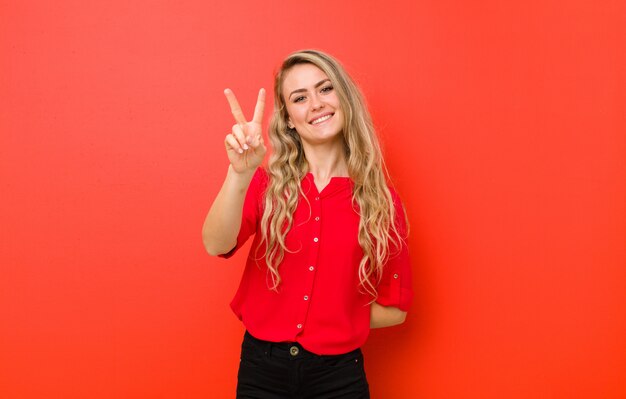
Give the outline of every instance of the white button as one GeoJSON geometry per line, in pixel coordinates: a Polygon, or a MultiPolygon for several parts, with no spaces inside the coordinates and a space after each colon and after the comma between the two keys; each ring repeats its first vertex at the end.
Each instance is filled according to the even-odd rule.
{"type": "Polygon", "coordinates": [[[315,221],[319,221],[320,219],[319,215],[318,217],[315,217],[315,221]]]}
{"type": "Polygon", "coordinates": [[[305,302],[306,301],[310,298],[306,295],[304,297],[305,302]]]}
{"type": "Polygon", "coordinates": [[[299,329],[303,328],[302,327],[302,324],[298,324],[297,327],[299,329]]]}
{"type": "Polygon", "coordinates": [[[397,273],[393,275],[394,280],[395,279],[398,279],[399,275],[397,273]]]}
{"type": "Polygon", "coordinates": [[[309,271],[314,271],[314,266],[310,266],[309,269],[309,271]]]}
{"type": "Polygon", "coordinates": [[[316,201],[320,199],[320,197],[315,197],[315,199],[316,201]]]}
{"type": "Polygon", "coordinates": [[[316,237],[312,240],[314,240],[314,242],[318,242],[320,240],[316,237]]]}

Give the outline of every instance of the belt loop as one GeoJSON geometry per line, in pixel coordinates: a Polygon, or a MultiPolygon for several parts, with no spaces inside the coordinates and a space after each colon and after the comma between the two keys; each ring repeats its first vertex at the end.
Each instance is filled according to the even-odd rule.
{"type": "Polygon", "coordinates": [[[273,346],[272,342],[266,342],[265,347],[265,354],[267,358],[271,358],[272,356],[272,352],[273,346]]]}

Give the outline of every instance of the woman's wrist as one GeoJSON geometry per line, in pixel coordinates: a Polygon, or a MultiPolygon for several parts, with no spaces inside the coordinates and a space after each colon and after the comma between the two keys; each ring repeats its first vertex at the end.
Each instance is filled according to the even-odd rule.
{"type": "Polygon", "coordinates": [[[230,163],[228,169],[227,176],[227,180],[231,182],[232,187],[242,190],[247,190],[248,187],[256,171],[256,168],[252,169],[245,170],[240,172],[236,171],[230,163]]]}

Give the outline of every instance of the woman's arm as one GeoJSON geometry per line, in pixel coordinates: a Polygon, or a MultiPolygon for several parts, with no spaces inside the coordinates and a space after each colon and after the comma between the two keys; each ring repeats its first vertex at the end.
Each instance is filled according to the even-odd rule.
{"type": "Polygon", "coordinates": [[[236,244],[237,237],[241,224],[243,205],[247,190],[253,175],[254,175],[254,170],[238,173],[233,170],[232,166],[229,166],[227,175],[221,189],[211,207],[204,222],[202,230],[202,237],[205,248],[209,254],[214,256],[229,252],[236,244]]]}
{"type": "Polygon", "coordinates": [[[374,301],[371,305],[370,318],[370,328],[379,328],[388,327],[400,324],[402,324],[405,320],[407,312],[405,312],[395,307],[390,306],[388,307],[380,305],[374,301]]]}
{"type": "Polygon", "coordinates": [[[262,162],[266,151],[261,133],[265,99],[265,91],[260,89],[253,118],[250,122],[246,121],[240,106],[234,94],[230,89],[226,89],[225,93],[236,123],[225,139],[225,146],[230,163],[224,183],[205,219],[202,230],[203,243],[208,253],[215,256],[226,253],[235,247],[240,228],[244,202],[248,187],[257,168],[262,162]]]}

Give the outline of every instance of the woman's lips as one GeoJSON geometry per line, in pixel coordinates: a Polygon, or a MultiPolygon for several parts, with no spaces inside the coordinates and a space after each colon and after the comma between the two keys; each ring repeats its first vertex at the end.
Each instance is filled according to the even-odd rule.
{"type": "Polygon", "coordinates": [[[327,113],[317,117],[311,121],[309,123],[313,125],[317,125],[322,123],[330,119],[334,114],[332,113],[327,113]]]}

